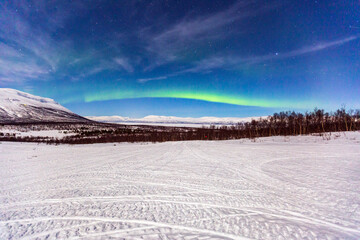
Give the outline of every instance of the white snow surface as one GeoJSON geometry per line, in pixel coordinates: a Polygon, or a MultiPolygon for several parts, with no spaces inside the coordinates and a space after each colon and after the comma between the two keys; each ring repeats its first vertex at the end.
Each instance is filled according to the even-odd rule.
{"type": "Polygon", "coordinates": [[[360,239],[360,132],[331,134],[330,141],[318,136],[276,137],[262,138],[255,140],[168,142],[158,144],[130,143],[79,145],[49,145],[41,144],[0,142],[0,239],[196,239],[360,239]]]}
{"type": "Polygon", "coordinates": [[[67,112],[72,113],[71,111],[57,103],[53,99],[41,97],[13,89],[7,88],[0,88],[0,109],[7,113],[9,116],[16,117],[21,117],[26,114],[24,106],[32,106],[42,108],[49,108],[63,111],[67,112]]]}
{"type": "Polygon", "coordinates": [[[110,123],[116,123],[136,125],[151,125],[172,126],[195,127],[200,127],[203,125],[207,126],[210,125],[232,125],[236,124],[240,122],[249,122],[253,119],[257,120],[261,117],[248,117],[244,118],[228,117],[222,117],[224,118],[216,117],[204,117],[196,118],[186,117],[164,116],[149,115],[143,118],[134,118],[118,116],[87,116],[86,118],[96,121],[110,123]]]}
{"type": "MultiPolygon", "coordinates": [[[[11,129],[9,129],[5,127],[1,128],[0,126],[0,133],[7,134],[7,133],[11,135],[15,134],[15,137],[40,137],[53,138],[62,139],[62,138],[67,136],[76,135],[76,133],[64,130],[45,130],[35,131],[37,130],[29,131],[22,131],[11,129]]],[[[1,141],[1,137],[0,139],[1,141]]]]}

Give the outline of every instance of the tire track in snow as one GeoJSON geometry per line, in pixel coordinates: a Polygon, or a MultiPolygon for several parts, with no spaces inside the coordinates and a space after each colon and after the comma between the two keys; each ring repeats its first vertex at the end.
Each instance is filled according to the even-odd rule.
{"type": "MultiPolygon", "coordinates": [[[[187,205],[204,206],[210,208],[219,208],[235,210],[243,211],[260,215],[270,216],[282,219],[291,220],[298,222],[304,222],[304,223],[321,225],[327,227],[335,228],[342,231],[355,233],[360,235],[360,230],[349,228],[332,223],[317,219],[312,218],[301,214],[286,210],[281,211],[291,215],[291,216],[279,214],[272,213],[269,211],[261,211],[258,209],[249,208],[245,207],[243,208],[221,205],[204,203],[200,202],[175,201],[168,200],[148,199],[129,199],[110,197],[91,197],[87,198],[79,198],[59,199],[55,199],[45,202],[52,203],[63,203],[68,201],[72,202],[87,201],[107,201],[112,200],[116,202],[120,201],[129,202],[148,202],[167,203],[187,205]]],[[[279,211],[279,209],[271,209],[267,208],[266,210],[270,210],[279,211]]],[[[0,225],[8,222],[6,221],[0,221],[0,225]]]]}
{"type": "Polygon", "coordinates": [[[55,217],[51,218],[43,217],[41,218],[27,219],[11,220],[0,222],[0,224],[4,224],[22,222],[36,222],[40,221],[61,220],[88,220],[92,221],[115,222],[128,223],[148,225],[155,227],[164,228],[168,228],[193,232],[203,233],[209,236],[215,236],[224,237],[229,239],[240,240],[249,240],[249,238],[234,235],[221,232],[218,232],[210,230],[184,226],[172,224],[156,222],[141,220],[117,219],[108,218],[94,217],[55,217]]]}
{"type": "MultiPolygon", "coordinates": [[[[0,176],[3,181],[1,190],[0,221],[0,237],[30,237],[32,233],[42,229],[50,231],[59,229],[53,220],[36,222],[30,219],[65,219],[64,226],[68,226],[73,220],[65,220],[66,216],[77,217],[112,219],[146,221],[150,224],[132,227],[150,227],[141,233],[146,237],[182,237],[175,231],[181,231],[194,238],[198,236],[226,237],[195,231],[201,229],[233,235],[239,235],[257,239],[261,238],[272,239],[276,238],[295,239],[339,238],[360,239],[359,223],[360,219],[358,191],[355,186],[360,184],[353,170],[359,162],[357,145],[335,144],[331,142],[319,146],[314,141],[304,144],[287,142],[274,144],[265,142],[239,144],[239,141],[196,142],[176,142],[146,145],[130,144],[119,145],[115,147],[109,144],[86,146],[62,146],[52,147],[44,145],[33,151],[31,144],[6,144],[8,161],[0,161],[0,176]],[[182,230],[178,228],[153,225],[149,222],[189,227],[194,229],[182,230]],[[293,184],[300,178],[295,173],[302,177],[307,187],[299,187],[293,184]],[[302,159],[311,159],[315,157],[314,168],[305,161],[301,164],[302,159]],[[39,155],[29,162],[22,154],[39,155]],[[337,193],[346,189],[350,189],[352,193],[344,194],[337,193]],[[326,186],[322,180],[330,179],[331,186],[326,186]],[[269,166],[273,167],[271,174],[265,171],[269,166]],[[323,175],[323,169],[334,174],[323,175]],[[30,220],[22,223],[21,218],[30,220]],[[283,161],[279,165],[273,161],[283,161]],[[293,173],[287,169],[297,169],[293,173]],[[4,222],[19,219],[15,222],[4,222]]],[[[141,231],[128,233],[122,232],[106,235],[110,231],[122,231],[120,222],[114,221],[114,228],[106,227],[105,235],[94,236],[91,238],[131,236],[138,237],[141,231]]],[[[74,236],[76,228],[87,234],[98,234],[99,229],[95,230],[90,225],[90,230],[85,231],[83,227],[76,227],[68,234],[63,232],[58,236],[74,236]]],[[[109,226],[104,219],[97,226],[109,226]]],[[[123,223],[133,225],[140,223],[123,223]]]]}

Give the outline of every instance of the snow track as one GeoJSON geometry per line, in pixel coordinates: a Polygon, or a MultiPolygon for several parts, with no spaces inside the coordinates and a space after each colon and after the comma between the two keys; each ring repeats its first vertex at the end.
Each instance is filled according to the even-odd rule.
{"type": "Polygon", "coordinates": [[[360,133],[348,133],[327,142],[320,137],[305,136],[286,138],[282,137],[264,138],[254,142],[248,140],[236,141],[171,142],[158,144],[126,144],[62,145],[54,146],[25,143],[0,143],[0,239],[109,239],[114,238],[141,239],[360,239],[360,133]]]}

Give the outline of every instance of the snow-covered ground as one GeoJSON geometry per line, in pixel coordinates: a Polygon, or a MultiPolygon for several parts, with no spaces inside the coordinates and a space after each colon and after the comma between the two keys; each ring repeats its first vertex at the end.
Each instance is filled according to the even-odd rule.
{"type": "Polygon", "coordinates": [[[249,122],[254,119],[258,121],[260,117],[248,117],[244,118],[228,117],[221,117],[223,118],[215,117],[204,117],[196,118],[186,117],[164,116],[149,115],[143,118],[133,118],[118,116],[88,116],[85,118],[95,121],[109,123],[115,123],[131,125],[147,125],[164,126],[187,127],[198,127],[214,125],[221,126],[227,125],[225,126],[235,125],[240,122],[249,122]]]}
{"type": "Polygon", "coordinates": [[[48,238],[97,239],[122,238],[129,239],[214,239],[360,239],[360,132],[332,134],[329,140],[316,136],[282,137],[263,138],[258,140],[170,142],[157,144],[131,144],[51,145],[0,142],[0,239],[44,239],[48,238]]]}
{"type": "Polygon", "coordinates": [[[13,135],[14,133],[15,135],[15,137],[39,137],[54,138],[61,139],[66,136],[69,136],[74,135],[77,133],[67,131],[65,130],[51,130],[31,131],[21,131],[12,129],[2,128],[0,126],[0,133],[13,135]]]}

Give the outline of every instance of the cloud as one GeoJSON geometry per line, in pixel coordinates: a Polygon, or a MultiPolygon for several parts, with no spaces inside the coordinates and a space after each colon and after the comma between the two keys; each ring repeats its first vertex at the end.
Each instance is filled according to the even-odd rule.
{"type": "Polygon", "coordinates": [[[50,66],[53,71],[56,71],[60,58],[64,51],[67,47],[65,43],[56,41],[51,35],[64,21],[66,14],[63,12],[50,15],[46,12],[46,3],[41,4],[30,1],[14,1],[14,4],[0,4],[0,36],[6,42],[16,46],[18,49],[22,49],[26,56],[33,59],[42,60],[44,64],[50,66]],[[32,16],[31,12],[35,8],[41,12],[44,19],[47,19],[41,24],[34,24],[28,19],[32,16]],[[61,18],[57,16],[62,16],[61,18]]]}
{"type": "Polygon", "coordinates": [[[210,72],[215,69],[224,68],[230,69],[238,66],[242,64],[255,64],[262,63],[270,61],[278,61],[290,58],[297,57],[328,49],[329,48],[340,46],[349,42],[354,41],[360,38],[360,36],[352,36],[341,39],[332,41],[324,42],[314,45],[309,46],[305,46],[299,49],[296,49],[292,51],[281,53],[274,53],[266,55],[254,56],[243,56],[245,57],[237,56],[213,56],[199,61],[193,64],[193,66],[184,70],[177,72],[177,74],[190,73],[206,73],[210,72]]]}
{"type": "Polygon", "coordinates": [[[45,75],[54,73],[60,70],[62,64],[68,61],[70,52],[74,52],[72,47],[72,40],[65,37],[60,40],[56,35],[58,30],[64,28],[73,10],[82,8],[81,4],[59,1],[54,1],[50,2],[41,0],[36,1],[26,0],[15,0],[11,1],[0,2],[0,44],[1,52],[0,59],[6,67],[0,67],[0,76],[4,79],[15,81],[40,80],[46,79],[45,75]]]}
{"type": "Polygon", "coordinates": [[[27,79],[38,79],[43,77],[48,74],[51,70],[51,68],[40,63],[34,59],[28,58],[24,48],[24,50],[20,48],[15,48],[16,44],[13,45],[13,46],[0,42],[1,55],[0,56],[0,82],[21,82],[27,79]]]}
{"type": "MultiPolygon", "coordinates": [[[[312,53],[338,46],[357,40],[360,36],[352,36],[337,40],[320,43],[285,52],[272,53],[264,55],[236,55],[237,49],[230,54],[221,44],[213,49],[206,49],[207,42],[230,42],[236,37],[245,36],[247,27],[253,27],[245,24],[251,18],[263,15],[279,7],[283,1],[279,0],[272,0],[265,3],[259,0],[240,0],[226,8],[215,12],[199,15],[198,12],[188,14],[175,20],[162,16],[158,18],[150,14],[146,23],[138,25],[134,24],[126,28],[114,28],[113,23],[103,26],[108,28],[105,35],[99,34],[95,28],[94,36],[80,36],[70,34],[77,29],[78,25],[69,31],[61,32],[71,23],[75,23],[76,18],[98,4],[88,4],[77,1],[72,3],[55,0],[50,2],[43,0],[32,1],[22,0],[0,2],[0,82],[54,79],[67,79],[80,80],[107,70],[117,71],[118,75],[129,73],[139,70],[145,72],[155,70],[147,76],[156,76],[148,78],[138,78],[136,82],[143,83],[158,80],[163,80],[186,73],[208,73],[216,69],[233,69],[243,64],[256,64],[271,61],[279,61],[312,53]],[[199,50],[200,54],[192,54],[191,50],[199,50]],[[164,75],[162,66],[167,64],[167,69],[164,75]]],[[[145,14],[138,9],[138,15],[124,16],[125,21],[145,14]]],[[[92,20],[91,16],[87,23],[91,24],[92,20]]]]}
{"type": "Polygon", "coordinates": [[[264,8],[256,9],[250,9],[256,1],[250,1],[239,1],[226,10],[213,14],[214,15],[203,16],[193,19],[186,18],[182,20],[178,23],[169,28],[153,38],[153,40],[161,43],[173,40],[178,41],[183,41],[188,39],[192,39],[201,36],[207,38],[209,33],[213,36],[214,34],[220,37],[214,30],[217,30],[222,27],[233,22],[253,16],[264,10],[264,8]]]}
{"type": "MultiPolygon", "coordinates": [[[[12,3],[0,3],[0,27],[1,51],[6,53],[0,56],[1,61],[6,67],[0,67],[0,75],[5,76],[9,79],[14,79],[13,81],[24,81],[30,78],[37,79],[48,73],[53,72],[57,70],[61,55],[67,47],[64,43],[55,41],[52,37],[48,29],[55,24],[53,17],[49,17],[49,21],[46,21],[45,24],[32,24],[29,20],[25,20],[30,13],[32,6],[32,2],[26,1],[15,1],[12,3]],[[49,25],[51,21],[51,26],[49,25]]],[[[44,11],[39,5],[38,11],[44,11]]]]}
{"type": "Polygon", "coordinates": [[[116,58],[114,62],[112,54],[118,54],[119,47],[115,46],[109,46],[110,41],[105,41],[106,47],[95,47],[90,44],[83,50],[79,51],[77,39],[73,39],[71,35],[63,35],[59,37],[58,33],[61,33],[74,18],[80,16],[93,7],[97,6],[97,4],[85,4],[78,1],[73,2],[65,1],[50,1],[39,0],[35,1],[27,0],[16,0],[8,2],[0,2],[0,58],[2,65],[0,68],[0,81],[5,82],[20,82],[24,81],[52,79],[57,76],[63,78],[75,80],[84,79],[89,76],[93,75],[108,69],[119,69],[119,66],[127,72],[133,72],[134,68],[130,63],[125,56],[116,58]]]}
{"type": "Polygon", "coordinates": [[[253,63],[258,63],[265,62],[271,60],[280,60],[294,57],[301,56],[307,54],[324,50],[332,47],[336,47],[355,40],[359,39],[359,36],[351,36],[338,40],[330,41],[317,44],[316,45],[306,46],[302,48],[287,52],[283,53],[272,54],[260,56],[250,57],[243,60],[244,62],[252,64],[253,63]]]}
{"type": "Polygon", "coordinates": [[[37,64],[36,62],[30,61],[23,62],[19,61],[11,61],[4,59],[0,58],[0,82],[21,82],[27,79],[38,79],[43,77],[49,74],[50,70],[42,66],[37,64]]]}
{"type": "Polygon", "coordinates": [[[133,66],[132,66],[126,58],[122,57],[117,57],[119,58],[116,58],[113,60],[125,70],[128,72],[133,72],[134,70],[133,66]]]}
{"type": "Polygon", "coordinates": [[[230,61],[230,58],[215,56],[210,58],[204,59],[195,63],[196,64],[192,67],[179,72],[180,73],[199,73],[197,72],[207,73],[214,69],[222,67],[228,65],[232,65],[234,61],[230,61]]]}
{"type": "MultiPolygon", "coordinates": [[[[149,68],[150,69],[163,64],[178,60],[177,54],[190,46],[198,44],[205,41],[224,38],[227,34],[221,29],[226,26],[269,11],[278,7],[279,4],[272,2],[265,4],[259,4],[259,1],[255,0],[243,0],[237,2],[225,10],[212,14],[195,18],[187,17],[184,18],[175,24],[169,26],[159,33],[153,35],[153,31],[145,30],[141,31],[142,38],[145,35],[147,39],[149,39],[147,48],[145,49],[151,54],[157,57],[149,68]]],[[[238,33],[242,29],[237,29],[231,32],[233,33],[238,33]]]]}
{"type": "Polygon", "coordinates": [[[1,57],[3,58],[5,57],[10,58],[14,58],[21,57],[22,55],[21,51],[18,50],[13,47],[1,42],[0,41],[1,57]]]}
{"type": "Polygon", "coordinates": [[[145,83],[149,81],[160,80],[164,80],[168,78],[168,76],[159,76],[161,77],[146,78],[137,79],[137,82],[141,83],[145,83]]]}
{"type": "Polygon", "coordinates": [[[98,63],[96,65],[94,64],[90,67],[86,67],[80,74],[76,74],[70,78],[73,81],[83,80],[89,77],[105,71],[108,70],[115,69],[115,68],[114,64],[106,61],[102,61],[98,63]]]}

